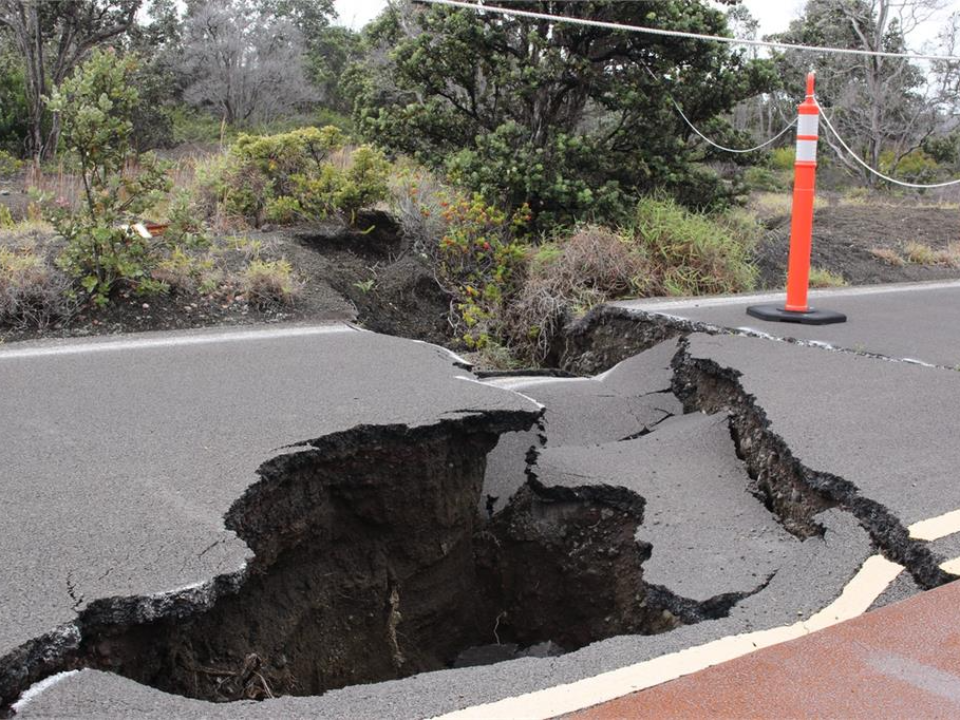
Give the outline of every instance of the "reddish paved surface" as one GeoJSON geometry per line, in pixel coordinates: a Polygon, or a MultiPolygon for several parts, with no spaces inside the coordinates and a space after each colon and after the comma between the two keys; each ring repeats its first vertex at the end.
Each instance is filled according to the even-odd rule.
{"type": "Polygon", "coordinates": [[[700,672],[569,716],[581,720],[608,720],[612,718],[740,718],[749,717],[792,718],[955,718],[960,717],[960,581],[788,643],[775,646],[700,672]]]}

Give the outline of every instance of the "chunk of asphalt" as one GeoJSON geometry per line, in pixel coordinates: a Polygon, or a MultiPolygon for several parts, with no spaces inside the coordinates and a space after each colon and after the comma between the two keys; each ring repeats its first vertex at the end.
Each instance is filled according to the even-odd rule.
{"type": "Polygon", "coordinates": [[[608,390],[618,394],[641,396],[670,389],[672,380],[672,361],[678,349],[677,339],[671,339],[660,343],[649,349],[626,359],[596,377],[608,390]]]}
{"type": "Polygon", "coordinates": [[[682,627],[666,634],[620,636],[591,644],[578,651],[547,659],[526,658],[485,666],[426,673],[396,681],[343,688],[318,697],[285,697],[272,700],[215,704],[168,694],[113,674],[89,669],[64,676],[46,688],[37,688],[18,713],[18,719],[35,720],[70,717],[79,719],[118,720],[133,717],[149,720],[166,720],[173,717],[204,717],[210,720],[278,720],[282,718],[351,718],[355,720],[413,720],[572,682],[734,635],[781,626],[804,620],[835,600],[874,550],[867,535],[850,514],[830,509],[815,518],[825,529],[823,537],[815,536],[798,543],[797,551],[764,589],[740,602],[727,617],[682,627]]]}
{"type": "Polygon", "coordinates": [[[671,391],[672,372],[670,364],[676,352],[676,340],[665,342],[650,350],[628,359],[595,378],[562,379],[535,377],[498,378],[488,382],[515,391],[535,400],[546,407],[541,430],[505,434],[489,457],[481,508],[484,512],[501,510],[510,498],[526,481],[526,456],[531,447],[585,446],[620,440],[649,433],[658,423],[682,412],[682,407],[671,391]]]}
{"type": "MultiPolygon", "coordinates": [[[[742,430],[741,449],[749,460],[754,455],[755,469],[763,474],[773,467],[797,464],[804,483],[824,503],[838,505],[855,514],[890,558],[907,566],[924,586],[932,586],[947,579],[927,545],[908,538],[907,526],[960,508],[960,485],[956,481],[956,469],[960,464],[960,413],[960,372],[872,358],[756,338],[694,334],[676,360],[676,390],[688,406],[713,410],[728,408],[740,419],[733,423],[742,430]],[[771,441],[762,458],[750,445],[771,441]]],[[[771,487],[772,496],[781,495],[785,490],[771,487]]]]}
{"type": "Polygon", "coordinates": [[[537,481],[544,487],[614,486],[627,488],[646,500],[643,521],[636,533],[637,540],[650,546],[650,557],[643,564],[644,581],[699,604],[724,595],[753,593],[781,568],[799,543],[748,490],[751,481],[737,456],[725,415],[708,416],[697,413],[667,420],[655,432],[641,438],[587,448],[568,447],[548,448],[539,455],[536,471],[537,481]]]}
{"type": "Polygon", "coordinates": [[[378,426],[412,439],[417,431],[452,424],[461,432],[493,439],[497,433],[531,427],[541,410],[527,399],[475,381],[448,352],[434,346],[363,332],[343,325],[306,329],[184,334],[58,345],[24,343],[0,353],[0,457],[4,512],[0,543],[0,696],[10,698],[37,678],[57,670],[82,641],[86,627],[179,617],[203,610],[242,584],[253,553],[225,523],[226,514],[255,486],[271,483],[257,472],[278,457],[306,452],[311,439],[358,437],[374,451],[378,426]]]}

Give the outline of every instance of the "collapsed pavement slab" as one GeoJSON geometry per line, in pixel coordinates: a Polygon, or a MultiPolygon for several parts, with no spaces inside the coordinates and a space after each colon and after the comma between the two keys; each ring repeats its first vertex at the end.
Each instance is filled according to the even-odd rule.
{"type": "Polygon", "coordinates": [[[526,395],[546,407],[539,429],[503,435],[496,449],[490,454],[481,504],[484,511],[491,513],[501,510],[526,480],[526,456],[531,449],[540,447],[583,446],[615,441],[647,433],[667,418],[682,412],[682,407],[671,391],[672,375],[670,364],[677,350],[676,341],[669,341],[625,361],[593,378],[560,379],[536,377],[513,377],[488,380],[493,385],[526,395]]]}
{"type": "Polygon", "coordinates": [[[545,489],[564,487],[581,491],[587,486],[613,486],[626,488],[644,499],[643,521],[637,528],[636,539],[649,549],[650,556],[643,563],[643,581],[674,597],[671,612],[699,619],[708,614],[725,613],[735,602],[765,586],[794,550],[799,540],[789,534],[765,506],[749,492],[750,479],[742,462],[738,459],[725,414],[710,416],[697,413],[664,421],[653,433],[639,438],[587,448],[566,447],[545,449],[538,456],[535,470],[537,483],[545,489]]]}

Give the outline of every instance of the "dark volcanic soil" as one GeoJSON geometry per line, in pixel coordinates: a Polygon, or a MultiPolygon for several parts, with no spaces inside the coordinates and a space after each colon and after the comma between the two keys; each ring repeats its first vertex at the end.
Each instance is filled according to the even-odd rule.
{"type": "Polygon", "coordinates": [[[354,229],[334,221],[307,227],[280,230],[268,229],[243,233],[246,238],[263,243],[266,258],[285,257],[292,263],[303,286],[294,302],[288,305],[248,303],[240,292],[213,297],[177,294],[143,297],[128,293],[117,298],[106,308],[83,307],[69,320],[44,329],[0,327],[0,342],[49,337],[65,337],[114,334],[126,332],[182,329],[218,325],[243,325],[255,323],[289,321],[348,321],[381,333],[418,339],[448,345],[453,337],[447,320],[451,301],[424,264],[403,248],[396,224],[385,213],[369,213],[361,217],[354,229]]]}
{"type": "MultiPolygon", "coordinates": [[[[935,207],[881,205],[836,205],[818,209],[815,214],[812,265],[840,274],[850,285],[937,280],[960,277],[960,268],[943,265],[892,265],[870,254],[871,248],[889,248],[902,253],[903,246],[913,240],[936,249],[942,249],[960,240],[960,210],[935,207]]],[[[789,244],[790,217],[780,217],[767,221],[772,230],[758,249],[757,260],[762,288],[780,288],[784,284],[789,244]]]]}

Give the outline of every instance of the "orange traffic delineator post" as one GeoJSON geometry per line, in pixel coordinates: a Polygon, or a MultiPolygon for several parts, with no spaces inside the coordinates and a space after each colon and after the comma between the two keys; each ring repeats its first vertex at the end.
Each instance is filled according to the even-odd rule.
{"type": "Polygon", "coordinates": [[[807,77],[806,98],[798,109],[799,114],[797,135],[796,154],[786,301],[784,305],[760,305],[747,307],[747,314],[762,320],[820,325],[845,322],[847,318],[843,313],[812,308],[808,304],[808,297],[813,224],[819,117],[819,106],[814,96],[815,75],[812,71],[807,77]]]}

